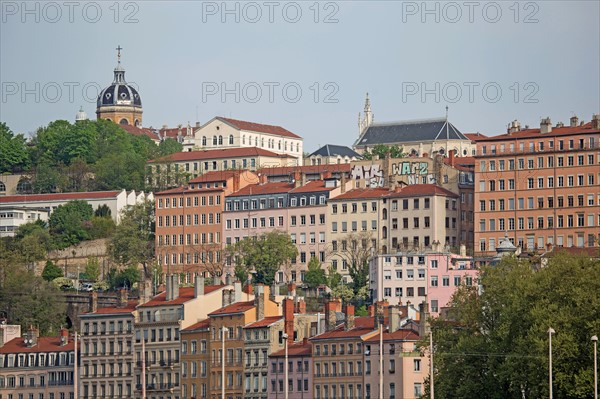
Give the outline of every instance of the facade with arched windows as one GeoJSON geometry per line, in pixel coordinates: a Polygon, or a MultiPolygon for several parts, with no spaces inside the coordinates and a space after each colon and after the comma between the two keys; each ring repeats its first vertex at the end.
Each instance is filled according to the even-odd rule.
{"type": "Polygon", "coordinates": [[[268,125],[219,117],[215,117],[195,131],[195,150],[202,150],[223,149],[247,147],[256,147],[281,155],[286,155],[293,158],[291,163],[288,166],[302,165],[303,159],[303,139],[297,135],[280,126],[268,125]]]}

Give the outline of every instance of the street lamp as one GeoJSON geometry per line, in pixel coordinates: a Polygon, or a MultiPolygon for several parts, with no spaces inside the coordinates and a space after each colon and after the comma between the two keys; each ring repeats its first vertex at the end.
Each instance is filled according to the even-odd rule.
{"type": "Polygon", "coordinates": [[[548,332],[549,336],[549,399],[553,399],[552,372],[552,336],[555,332],[555,330],[554,329],[550,327],[547,332],[548,332]]]}
{"type": "Polygon", "coordinates": [[[288,382],[288,377],[289,379],[288,372],[289,374],[288,365],[288,334],[284,333],[283,333],[282,337],[284,341],[285,352],[284,363],[284,398],[288,399],[288,389],[289,391],[288,382]]]}
{"type": "Polygon", "coordinates": [[[434,390],[434,367],[433,346],[433,335],[431,329],[429,333],[430,347],[430,395],[431,399],[435,399],[434,390]]]}
{"type": "Polygon", "coordinates": [[[598,337],[595,335],[591,337],[591,341],[593,342],[594,350],[594,399],[598,399],[598,378],[597,357],[597,345],[598,337]]]}
{"type": "Polygon", "coordinates": [[[221,380],[222,388],[222,399],[225,399],[225,334],[229,331],[227,327],[223,326],[222,329],[222,355],[221,359],[222,363],[222,376],[221,380]]]}

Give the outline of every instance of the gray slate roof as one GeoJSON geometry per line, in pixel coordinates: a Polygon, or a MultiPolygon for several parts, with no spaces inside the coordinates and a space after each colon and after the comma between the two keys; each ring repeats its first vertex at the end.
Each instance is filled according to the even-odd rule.
{"type": "Polygon", "coordinates": [[[339,156],[343,157],[347,156],[351,158],[353,157],[362,158],[361,155],[356,152],[347,146],[343,146],[327,144],[310,154],[309,156],[339,156]]]}
{"type": "Polygon", "coordinates": [[[355,143],[355,147],[372,146],[378,144],[390,144],[412,142],[421,142],[445,140],[464,140],[471,141],[465,136],[453,125],[444,118],[421,120],[373,124],[367,128],[355,143]]]}

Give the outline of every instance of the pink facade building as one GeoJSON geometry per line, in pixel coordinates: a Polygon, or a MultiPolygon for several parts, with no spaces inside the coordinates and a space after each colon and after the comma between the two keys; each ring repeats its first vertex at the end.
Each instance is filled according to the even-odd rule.
{"type": "MultiPolygon", "coordinates": [[[[305,338],[302,342],[291,344],[288,348],[288,399],[307,399],[312,398],[312,377],[313,373],[312,350],[312,344],[305,338]]],[[[285,399],[284,379],[285,373],[285,348],[270,355],[270,365],[268,370],[267,379],[270,383],[267,399],[285,399]]]]}
{"type": "Polygon", "coordinates": [[[392,304],[402,302],[420,303],[425,300],[428,302],[431,315],[438,316],[441,308],[446,306],[455,290],[461,285],[477,285],[478,273],[472,258],[447,252],[401,252],[394,254],[386,254],[377,256],[372,259],[370,265],[370,289],[375,300],[386,300],[392,304]]]}

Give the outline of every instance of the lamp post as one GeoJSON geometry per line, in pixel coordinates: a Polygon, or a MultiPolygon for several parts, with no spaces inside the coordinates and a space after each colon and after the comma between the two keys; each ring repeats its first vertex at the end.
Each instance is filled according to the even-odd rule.
{"type": "Polygon", "coordinates": [[[289,390],[288,383],[289,375],[288,377],[289,372],[288,365],[288,334],[284,333],[282,337],[284,341],[285,352],[284,361],[284,399],[288,399],[288,394],[289,390]]]}
{"type": "Polygon", "coordinates": [[[431,399],[435,399],[434,390],[434,367],[433,342],[433,338],[432,331],[429,332],[430,346],[430,395],[431,399]]]}
{"type": "Polygon", "coordinates": [[[594,399],[598,399],[598,378],[597,357],[597,347],[598,337],[595,335],[591,337],[591,341],[593,342],[594,350],[594,399]]]}
{"type": "Polygon", "coordinates": [[[554,329],[550,327],[547,332],[548,332],[549,336],[549,399],[553,399],[552,370],[552,336],[555,332],[555,330],[554,329]]]}
{"type": "Polygon", "coordinates": [[[222,399],[225,399],[225,335],[228,331],[227,327],[223,326],[222,329],[222,355],[221,359],[222,363],[222,376],[221,380],[222,388],[222,399]]]}

